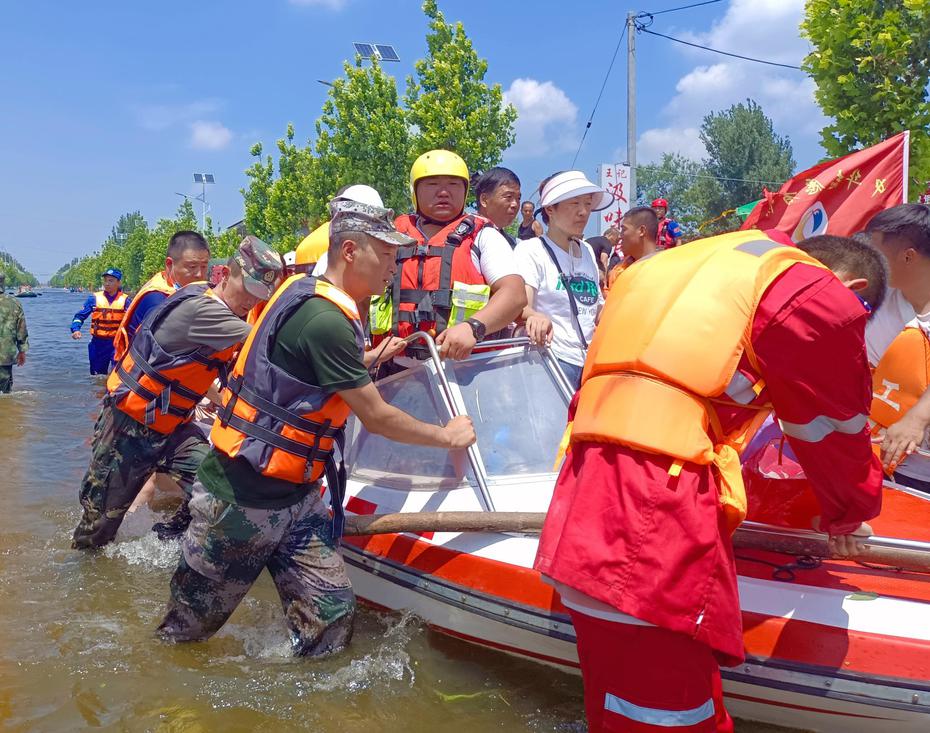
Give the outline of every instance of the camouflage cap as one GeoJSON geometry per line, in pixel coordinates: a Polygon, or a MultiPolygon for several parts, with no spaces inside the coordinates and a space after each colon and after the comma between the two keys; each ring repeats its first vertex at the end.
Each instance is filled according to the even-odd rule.
{"type": "Polygon", "coordinates": [[[269,299],[274,292],[276,281],[283,275],[283,263],[280,255],[260,239],[252,235],[247,235],[240,244],[236,253],[233,257],[242,269],[243,279],[246,289],[250,294],[263,300],[269,299]]]}
{"type": "Polygon", "coordinates": [[[366,234],[389,244],[400,246],[416,244],[415,240],[397,231],[394,224],[394,213],[392,209],[380,207],[342,198],[337,198],[328,203],[331,215],[330,228],[330,236],[341,233],[350,232],[358,232],[366,234]]]}

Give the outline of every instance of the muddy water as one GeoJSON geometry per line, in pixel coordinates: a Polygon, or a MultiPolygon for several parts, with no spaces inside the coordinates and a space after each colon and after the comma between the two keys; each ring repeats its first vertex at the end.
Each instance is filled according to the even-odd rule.
{"type": "MultiPolygon", "coordinates": [[[[156,516],[146,510],[129,517],[115,543],[95,556],[69,550],[70,534],[78,518],[77,489],[88,460],[91,430],[103,384],[87,374],[86,342],[67,339],[68,323],[85,296],[49,291],[39,298],[24,301],[32,343],[26,368],[16,370],[14,394],[0,397],[0,731],[72,731],[83,730],[191,732],[208,731],[313,731],[340,733],[391,731],[584,731],[580,679],[443,637],[427,629],[417,619],[363,610],[349,651],[323,662],[292,659],[276,595],[267,576],[263,577],[220,633],[207,643],[172,646],[157,641],[151,632],[159,621],[178,554],[176,545],[159,543],[148,530],[156,516]]],[[[771,729],[743,723],[741,733],[771,729]]]]}

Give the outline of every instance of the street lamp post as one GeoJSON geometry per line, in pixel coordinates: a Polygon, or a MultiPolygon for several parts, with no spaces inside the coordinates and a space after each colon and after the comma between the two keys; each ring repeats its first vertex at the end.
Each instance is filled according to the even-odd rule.
{"type": "Polygon", "coordinates": [[[201,195],[197,197],[202,203],[201,232],[205,231],[205,218],[207,209],[206,196],[206,185],[215,183],[214,175],[210,173],[193,173],[194,183],[200,183],[202,186],[202,191],[201,195]]]}

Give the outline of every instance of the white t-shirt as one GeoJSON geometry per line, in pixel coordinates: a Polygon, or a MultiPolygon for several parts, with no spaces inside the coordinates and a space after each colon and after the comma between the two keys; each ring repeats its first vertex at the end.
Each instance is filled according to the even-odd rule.
{"type": "Polygon", "coordinates": [[[897,288],[889,288],[884,301],[880,308],[872,314],[866,325],[865,336],[869,362],[872,367],[876,367],[881,358],[892,342],[916,315],[914,309],[897,288]]]}
{"type": "MultiPolygon", "coordinates": [[[[520,241],[514,251],[519,265],[519,271],[528,286],[536,290],[535,304],[530,304],[533,309],[549,317],[553,324],[553,337],[551,348],[557,358],[574,365],[583,366],[586,354],[585,348],[578,335],[574,322],[568,293],[560,281],[559,272],[545,248],[540,237],[520,241]]],[[[593,337],[598,312],[604,302],[599,286],[599,272],[593,250],[587,243],[582,241],[580,256],[577,248],[573,243],[571,255],[546,237],[546,242],[553,253],[563,273],[570,278],[581,329],[587,342],[593,337]]]]}

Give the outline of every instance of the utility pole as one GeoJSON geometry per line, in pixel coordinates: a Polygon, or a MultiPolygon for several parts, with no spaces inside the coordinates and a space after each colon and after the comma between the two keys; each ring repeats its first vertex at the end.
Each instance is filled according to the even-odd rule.
{"type": "Polygon", "coordinates": [[[635,14],[631,10],[627,17],[627,32],[628,46],[627,51],[628,59],[627,92],[627,162],[630,167],[629,190],[629,201],[631,207],[635,207],[637,203],[636,158],[636,78],[635,55],[635,37],[636,29],[635,14]]]}

